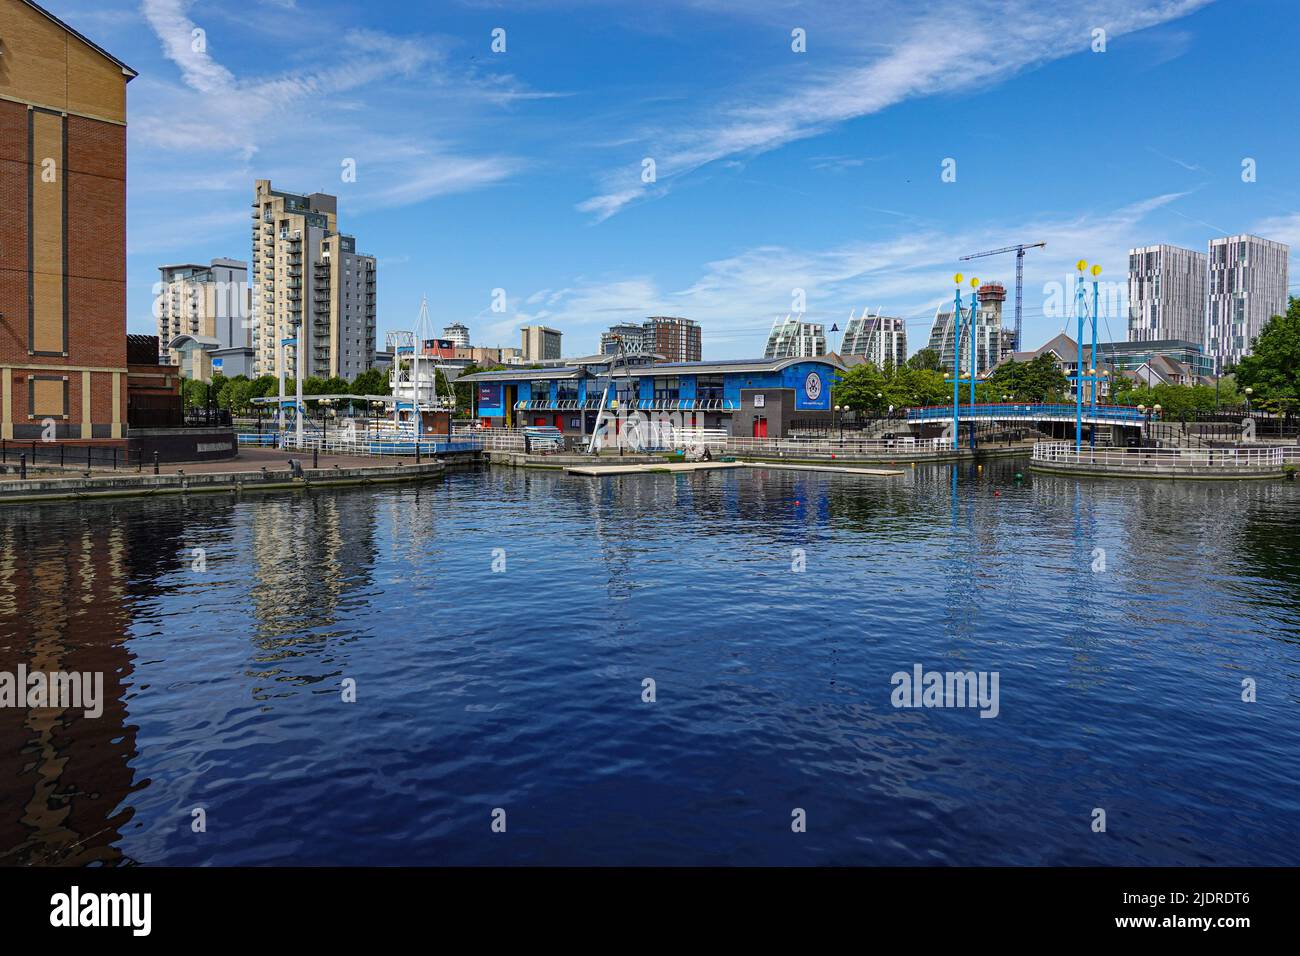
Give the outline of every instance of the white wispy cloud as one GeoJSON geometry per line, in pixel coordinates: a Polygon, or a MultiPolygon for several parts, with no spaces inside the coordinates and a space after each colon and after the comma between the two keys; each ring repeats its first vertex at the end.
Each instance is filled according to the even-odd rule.
{"type": "MultiPolygon", "coordinates": [[[[911,99],[971,89],[994,83],[1052,60],[1089,50],[1093,28],[1105,29],[1110,42],[1121,36],[1181,17],[1212,0],[1099,0],[1084,6],[1035,0],[883,3],[871,13],[872,36],[818,24],[817,20],[831,8],[818,4],[804,10],[782,5],[778,15],[807,26],[810,48],[820,37],[858,37],[862,48],[856,57],[835,56],[819,61],[796,73],[782,72],[781,92],[761,91],[738,90],[710,107],[675,119],[670,126],[642,143],[643,155],[656,158],[659,195],[675,179],[728,156],[760,154],[911,99]]],[[[600,222],[648,195],[639,185],[637,159],[602,177],[601,191],[576,205],[600,222]]],[[[793,67],[770,67],[764,78],[793,67]]],[[[760,5],[766,14],[775,12],[772,5],[760,5]]]]}
{"type": "MultiPolygon", "coordinates": [[[[574,355],[595,347],[600,330],[618,321],[638,321],[651,314],[685,315],[704,324],[706,354],[732,356],[760,351],[771,320],[791,312],[794,289],[802,290],[807,302],[806,319],[831,324],[865,308],[908,319],[911,349],[922,348],[935,307],[951,298],[953,263],[970,250],[999,247],[1011,227],[1048,245],[1026,258],[1025,303],[1028,330],[1059,331],[1059,321],[1042,318],[1047,283],[1069,284],[1080,253],[1105,266],[1105,280],[1126,282],[1128,248],[1145,243],[1152,215],[1169,207],[1188,193],[1169,193],[1143,199],[1106,212],[1011,223],[992,220],[963,230],[915,228],[870,241],[854,241],[812,250],[765,244],[708,263],[688,282],[673,289],[652,275],[578,277],[558,293],[548,289],[521,298],[518,309],[491,327],[496,341],[514,341],[521,326],[535,321],[563,328],[573,341],[565,349],[574,355]]],[[[1010,296],[1014,279],[1013,255],[965,263],[967,274],[1005,282],[1010,296]]]]}
{"type": "MultiPolygon", "coordinates": [[[[379,108],[391,83],[403,84],[395,99],[423,85],[452,87],[439,42],[426,36],[394,36],[370,29],[341,29],[332,38],[327,65],[296,68],[265,76],[239,76],[212,56],[213,42],[190,15],[190,0],[142,0],[141,10],[159,40],[164,55],[178,67],[181,87],[154,78],[139,83],[145,102],[133,111],[133,130],[147,146],[186,154],[191,164],[211,160],[213,177],[228,179],[232,155],[242,163],[243,191],[250,189],[252,167],[293,177],[306,168],[314,180],[337,173],[343,158],[353,158],[361,169],[352,196],[355,210],[403,205],[502,181],[518,167],[517,161],[504,155],[470,155],[457,150],[450,137],[421,137],[411,116],[379,108]],[[332,154],[332,174],[321,161],[332,154]]],[[[490,77],[477,92],[483,99],[499,102],[512,95],[526,95],[508,78],[490,77]]],[[[314,19],[291,3],[277,3],[280,16],[314,19]]]]}

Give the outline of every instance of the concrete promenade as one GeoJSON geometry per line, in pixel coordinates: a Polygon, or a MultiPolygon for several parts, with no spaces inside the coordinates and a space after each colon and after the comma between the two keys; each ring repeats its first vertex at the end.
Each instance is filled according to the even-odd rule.
{"type": "Polygon", "coordinates": [[[1292,468],[1290,450],[1283,446],[1259,445],[1224,448],[1091,448],[1085,444],[1077,453],[1073,442],[1042,442],[1035,445],[1030,466],[1032,471],[1076,476],[1198,480],[1276,479],[1285,476],[1292,468]]]}
{"type": "Polygon", "coordinates": [[[152,469],[84,472],[76,469],[29,469],[26,481],[18,477],[15,467],[0,475],[0,504],[17,504],[48,500],[75,500],[167,494],[265,492],[348,485],[419,481],[442,475],[447,466],[442,462],[426,460],[417,465],[414,458],[382,461],[372,457],[319,455],[319,468],[311,468],[311,456],[266,449],[242,449],[238,457],[228,461],[178,464],[161,468],[157,476],[152,469]],[[303,462],[303,477],[296,477],[287,464],[290,458],[303,462]]]}

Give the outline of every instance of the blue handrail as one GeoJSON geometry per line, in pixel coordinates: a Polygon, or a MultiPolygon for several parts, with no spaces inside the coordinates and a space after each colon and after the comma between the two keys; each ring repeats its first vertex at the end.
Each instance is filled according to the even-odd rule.
{"type": "MultiPolygon", "coordinates": [[[[1030,420],[1049,417],[1074,418],[1077,410],[1074,404],[996,404],[977,404],[973,406],[966,404],[958,406],[959,418],[1017,419],[1030,420]]],[[[1148,420],[1148,414],[1130,406],[1097,405],[1095,419],[1138,424],[1148,420]]],[[[909,421],[951,420],[953,412],[951,405],[910,408],[905,411],[909,421]]],[[[1160,415],[1153,415],[1150,420],[1160,420],[1160,415]]]]}

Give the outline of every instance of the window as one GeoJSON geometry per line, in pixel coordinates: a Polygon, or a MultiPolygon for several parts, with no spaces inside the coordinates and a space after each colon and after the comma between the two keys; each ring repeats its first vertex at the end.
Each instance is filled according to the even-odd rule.
{"type": "Polygon", "coordinates": [[[533,401],[550,401],[550,380],[540,380],[538,381],[533,381],[530,386],[530,394],[533,401]]]}
{"type": "Polygon", "coordinates": [[[52,417],[57,418],[66,418],[68,413],[68,383],[66,378],[49,376],[33,376],[28,379],[28,399],[29,417],[38,418],[52,417]]]}
{"type": "Polygon", "coordinates": [[[697,377],[696,394],[698,401],[719,401],[723,399],[724,385],[724,375],[714,375],[706,376],[702,375],[697,377]]]}
{"type": "Polygon", "coordinates": [[[659,402],[677,401],[679,395],[679,379],[675,377],[660,377],[654,379],[654,401],[659,402]]]}
{"type": "Polygon", "coordinates": [[[557,383],[558,387],[558,399],[561,401],[572,401],[576,402],[578,398],[578,387],[579,383],[575,380],[562,380],[557,383]]]}
{"type": "Polygon", "coordinates": [[[617,377],[615,381],[615,397],[621,406],[627,406],[639,399],[639,379],[633,378],[617,377]]]}

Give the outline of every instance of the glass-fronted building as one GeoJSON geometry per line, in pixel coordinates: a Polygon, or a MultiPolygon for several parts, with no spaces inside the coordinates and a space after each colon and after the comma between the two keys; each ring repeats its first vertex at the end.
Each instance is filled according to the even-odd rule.
{"type": "Polygon", "coordinates": [[[1168,339],[1139,342],[1110,342],[1098,344],[1099,359],[1113,366],[1118,372],[1134,371],[1159,356],[1187,365],[1196,376],[1214,376],[1215,359],[1199,343],[1180,339],[1168,339]]]}
{"type": "Polygon", "coordinates": [[[655,355],[633,354],[623,360],[607,354],[572,360],[558,367],[531,369],[505,369],[462,376],[457,382],[473,384],[475,416],[483,427],[555,426],[567,435],[591,435],[601,414],[618,416],[638,412],[646,416],[671,416],[682,427],[724,428],[733,436],[776,437],[786,434],[793,418],[831,417],[831,387],[845,368],[837,359],[829,357],[681,362],[663,362],[655,355]]]}

